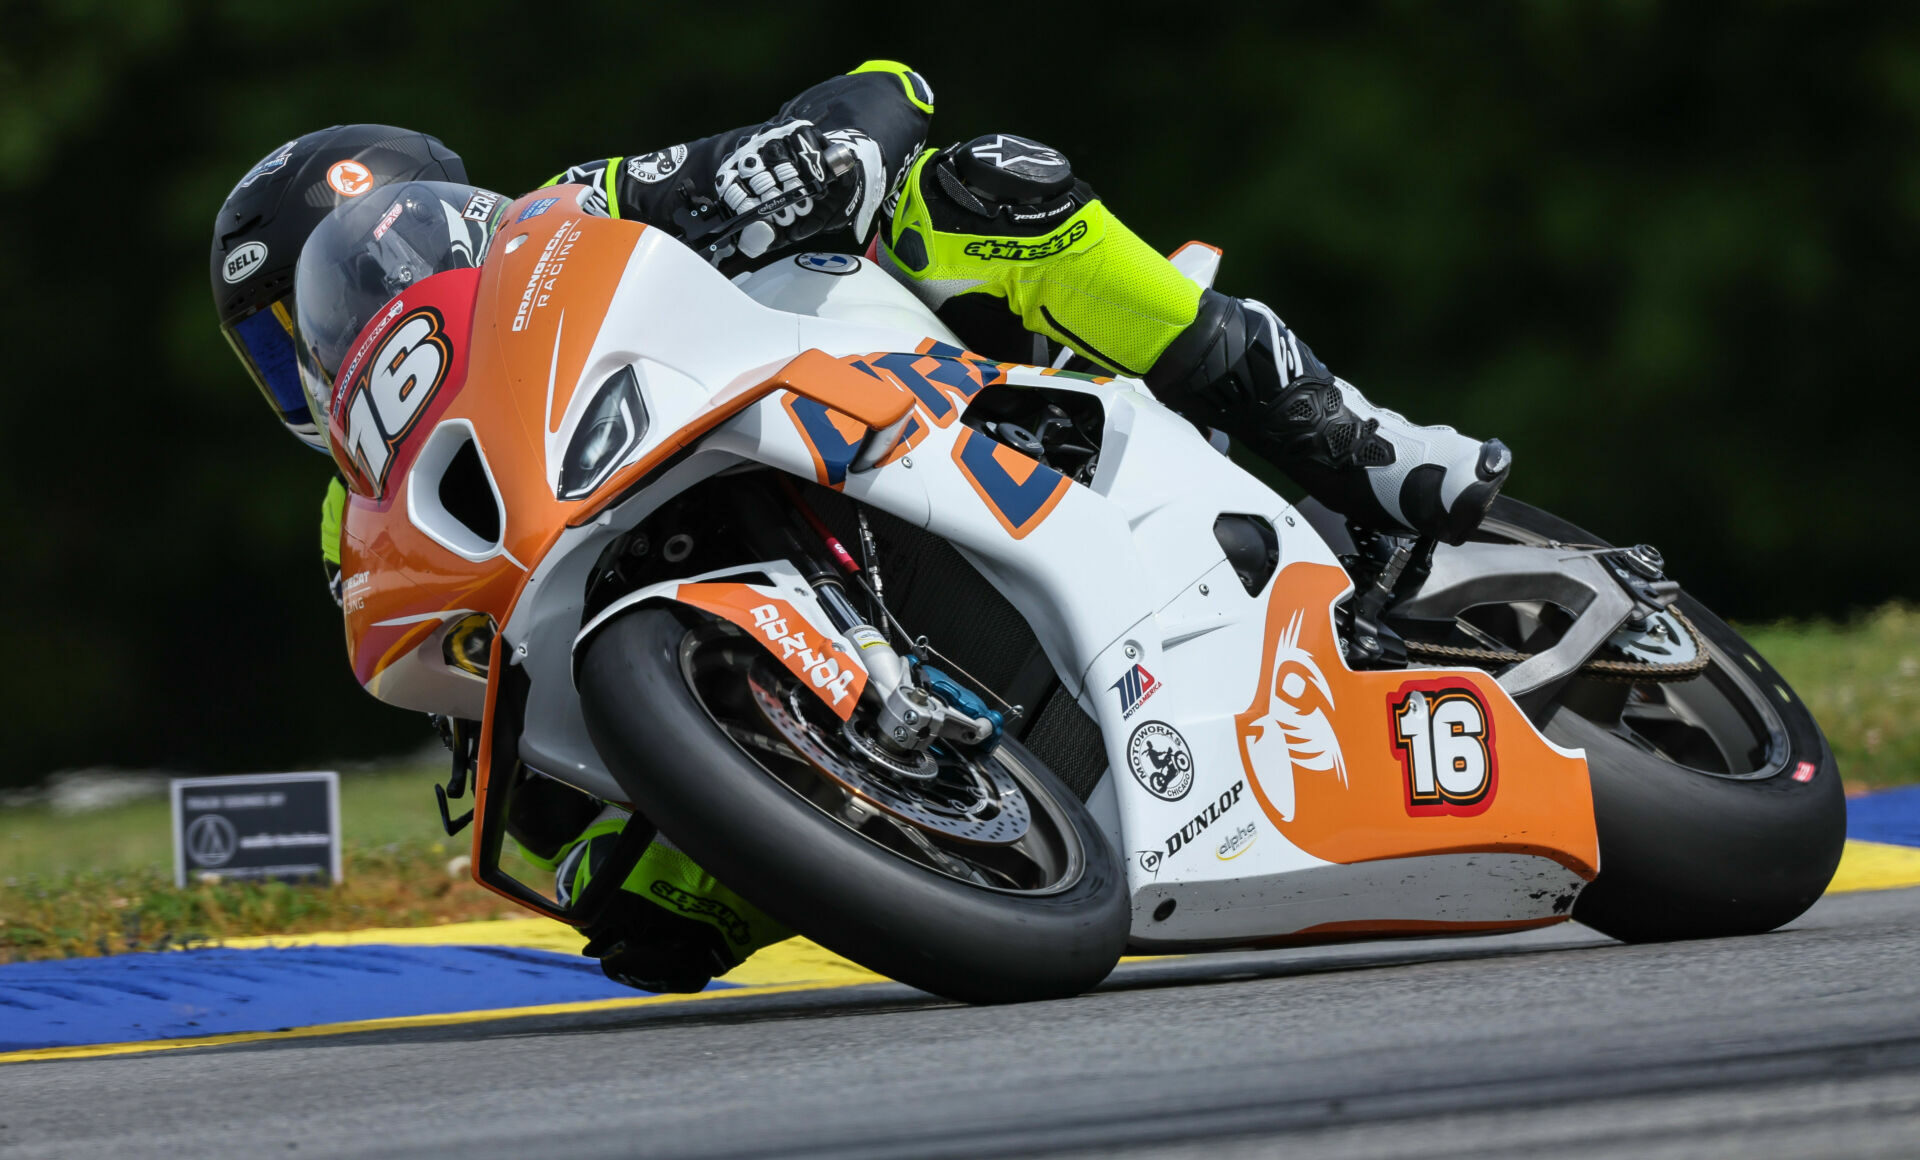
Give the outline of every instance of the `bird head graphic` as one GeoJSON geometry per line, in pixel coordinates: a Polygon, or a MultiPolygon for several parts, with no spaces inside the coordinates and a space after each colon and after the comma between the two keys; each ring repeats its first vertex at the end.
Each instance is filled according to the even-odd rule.
{"type": "Polygon", "coordinates": [[[1283,631],[1278,635],[1271,669],[1265,681],[1266,708],[1244,727],[1247,757],[1261,783],[1265,785],[1283,820],[1292,820],[1295,806],[1295,775],[1300,771],[1333,772],[1343,786],[1347,784],[1347,769],[1333,725],[1335,702],[1329,683],[1315,658],[1300,645],[1304,613],[1296,610],[1283,631]]]}

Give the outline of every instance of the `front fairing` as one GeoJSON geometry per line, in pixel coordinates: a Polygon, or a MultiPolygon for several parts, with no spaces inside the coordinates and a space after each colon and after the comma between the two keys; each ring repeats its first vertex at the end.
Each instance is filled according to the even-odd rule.
{"type": "Polygon", "coordinates": [[[529,576],[582,500],[562,501],[554,492],[555,416],[569,402],[598,319],[645,227],[589,217],[564,196],[545,213],[517,223],[511,215],[481,268],[434,275],[398,296],[345,363],[335,436],[341,459],[353,468],[342,536],[346,635],[355,675],[374,696],[406,708],[478,718],[485,686],[479,676],[449,663],[442,646],[450,628],[476,615],[504,624],[529,576]],[[567,300],[579,306],[572,336],[565,332],[562,280],[567,300]],[[408,379],[409,359],[433,371],[408,379]]]}

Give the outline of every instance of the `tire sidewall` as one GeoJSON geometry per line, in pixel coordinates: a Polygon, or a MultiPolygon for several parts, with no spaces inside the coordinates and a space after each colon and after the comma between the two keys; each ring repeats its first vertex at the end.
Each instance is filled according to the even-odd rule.
{"type": "MultiPolygon", "coordinates": [[[[1759,933],[1793,920],[1820,898],[1838,866],[1845,840],[1845,801],[1836,761],[1812,714],[1783,678],[1727,624],[1693,598],[1682,593],[1676,604],[1713,647],[1767,698],[1785,733],[1786,753],[1768,777],[1728,778],[1696,773],[1660,760],[1567,709],[1557,708],[1540,725],[1554,743],[1587,751],[1601,857],[1600,876],[1582,892],[1573,912],[1577,920],[1615,937],[1635,941],[1759,933]]],[[[1488,517],[1564,542],[1605,543],[1569,522],[1503,496],[1488,517]]]]}
{"type": "Polygon", "coordinates": [[[718,729],[682,675],[679,653],[693,614],[649,603],[613,619],[582,647],[576,673],[582,708],[594,744],[637,807],[695,861],[777,920],[850,959],[910,985],[968,1002],[999,1002],[1077,994],[1105,978],[1124,948],[1131,917],[1123,871],[1099,827],[1071,791],[1016,741],[1001,742],[1053,798],[1084,851],[1082,874],[1056,894],[1020,895],[978,888],[917,865],[844,827],[781,783],[718,729]]]}

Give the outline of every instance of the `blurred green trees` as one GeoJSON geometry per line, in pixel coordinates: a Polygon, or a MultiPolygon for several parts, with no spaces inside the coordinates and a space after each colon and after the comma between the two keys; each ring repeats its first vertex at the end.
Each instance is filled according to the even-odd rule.
{"type": "Polygon", "coordinates": [[[212,214],[239,173],[280,141],[325,123],[389,120],[436,133],[464,154],[475,180],[514,193],[583,158],[652,148],[764,118],[800,87],[873,56],[909,60],[937,87],[937,140],[1019,130],[1063,149],[1130,225],[1165,249],[1197,236],[1227,248],[1221,287],[1272,303],[1335,369],[1409,415],[1507,439],[1519,456],[1512,492],[1613,538],[1656,542],[1691,589],[1731,616],[1832,613],[1914,592],[1913,422],[1906,319],[1920,236],[1920,9],[1877,3],[1333,3],[1186,13],[1175,30],[1147,9],[995,22],[978,8],[945,27],[819,5],[412,5],[344,0],[323,6],[65,0],[8,4],[0,47],[0,274],[5,280],[0,586],[10,630],[0,677],[0,786],[78,763],[254,768],[392,751],[427,737],[416,717],[378,706],[353,685],[319,573],[314,516],[329,465],[276,430],[211,325],[205,256],[212,214]]]}

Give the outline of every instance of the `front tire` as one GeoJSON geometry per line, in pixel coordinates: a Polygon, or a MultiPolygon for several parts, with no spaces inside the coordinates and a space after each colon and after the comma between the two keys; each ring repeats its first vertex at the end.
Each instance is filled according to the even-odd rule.
{"type": "MultiPolygon", "coordinates": [[[[961,881],[907,855],[930,844],[927,831],[891,847],[854,827],[850,819],[872,821],[871,801],[850,796],[851,807],[840,801],[832,784],[797,789],[793,765],[774,745],[758,744],[765,761],[747,752],[748,741],[721,703],[760,672],[769,683],[782,672],[758,647],[711,618],[671,606],[643,605],[610,621],[583,647],[576,678],[588,731],[599,753],[638,807],[699,864],[781,922],[855,962],[920,989],[968,1003],[998,1003],[1073,996],[1097,984],[1110,972],[1124,948],[1131,917],[1121,868],[1094,820],[1071,791],[1016,741],[1003,739],[990,761],[1019,787],[1031,806],[1034,826],[1048,825],[1050,879],[1025,890],[1012,880],[961,881]],[[731,649],[697,670],[698,649],[731,649]]],[[[965,868],[965,845],[929,849],[927,858],[965,868]]]]}
{"type": "MultiPolygon", "coordinates": [[[[1838,866],[1845,840],[1845,799],[1835,759],[1810,711],[1779,674],[1735,631],[1693,598],[1682,593],[1676,605],[1697,629],[1713,662],[1687,703],[1681,685],[1653,694],[1635,686],[1618,721],[1589,707],[1610,702],[1603,691],[1577,678],[1541,715],[1540,728],[1555,744],[1587,751],[1601,856],[1600,873],[1575,902],[1575,919],[1623,942],[1640,942],[1764,933],[1805,913],[1824,891],[1838,866]],[[1662,704],[1678,706],[1679,725],[1661,720],[1662,704]],[[1752,737],[1741,737],[1739,721],[1749,722],[1752,737]]],[[[1480,538],[1510,542],[1604,544],[1588,533],[1539,509],[1502,497],[1490,512],[1480,538]]]]}

